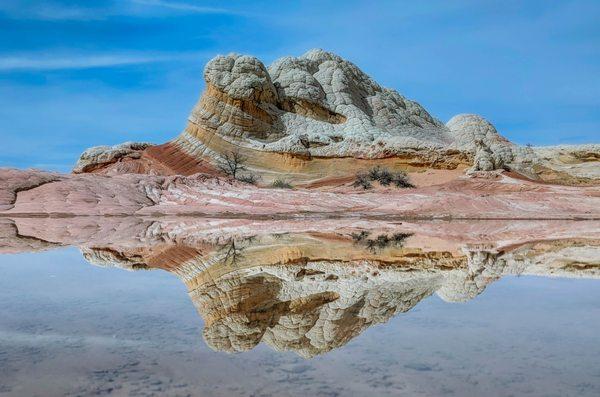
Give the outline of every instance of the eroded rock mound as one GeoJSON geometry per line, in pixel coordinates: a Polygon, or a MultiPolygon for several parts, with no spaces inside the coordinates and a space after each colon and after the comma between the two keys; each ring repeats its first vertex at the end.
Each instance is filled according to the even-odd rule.
{"type": "Polygon", "coordinates": [[[90,148],[83,152],[77,162],[73,170],[74,173],[90,172],[109,164],[120,161],[125,158],[133,159],[137,159],[141,158],[143,150],[153,145],[149,143],[126,142],[121,144],[113,146],[98,146],[90,148]]]}
{"type": "MultiPolygon", "coordinates": [[[[529,178],[567,184],[591,184],[600,179],[595,173],[564,165],[559,151],[546,150],[542,153],[550,160],[541,160],[539,150],[515,145],[499,134],[490,122],[477,115],[463,114],[455,116],[445,125],[433,117],[419,104],[406,98],[394,90],[382,87],[352,63],[334,54],[316,49],[297,57],[283,57],[267,67],[256,57],[234,54],[217,56],[206,65],[204,73],[206,89],[189,116],[186,128],[177,138],[165,145],[151,146],[129,143],[113,147],[93,148],[85,152],[76,167],[75,172],[176,174],[187,175],[198,172],[219,174],[219,164],[228,153],[239,152],[247,159],[247,168],[262,178],[265,185],[281,177],[299,186],[321,186],[346,180],[360,171],[379,165],[398,170],[421,172],[428,169],[485,171],[510,170],[529,178]]],[[[596,146],[590,159],[597,164],[600,156],[596,146]]]]}
{"type": "Polygon", "coordinates": [[[600,144],[587,144],[585,145],[562,145],[556,146],[534,147],[532,149],[537,156],[541,159],[541,164],[545,169],[540,171],[545,179],[550,181],[561,180],[564,174],[570,175],[583,180],[600,180],[600,144]]]}
{"type": "Polygon", "coordinates": [[[430,115],[418,104],[403,97],[395,91],[383,88],[353,64],[336,55],[320,50],[312,50],[298,58],[286,57],[274,62],[268,69],[256,58],[234,54],[216,57],[207,64],[205,71],[206,91],[190,115],[190,124],[175,142],[196,155],[207,155],[216,158],[226,150],[244,150],[255,167],[293,173],[309,166],[300,162],[313,157],[336,158],[349,157],[371,159],[383,158],[402,154],[409,157],[414,156],[416,151],[423,151],[423,157],[427,157],[426,150],[442,150],[453,141],[445,126],[430,115]],[[300,156],[298,161],[282,159],[282,155],[300,156]]]}
{"type": "Polygon", "coordinates": [[[492,124],[481,116],[470,114],[460,114],[452,118],[446,125],[455,139],[455,145],[462,150],[466,150],[474,154],[474,163],[472,169],[475,171],[489,171],[506,168],[513,162],[515,155],[513,152],[514,145],[505,138],[500,135],[492,124]]]}
{"type": "MultiPolygon", "coordinates": [[[[328,156],[363,155],[377,157],[381,149],[373,150],[373,140],[379,138],[386,144],[396,145],[398,149],[448,143],[449,139],[441,123],[435,120],[419,105],[401,96],[397,92],[382,88],[353,64],[336,55],[319,50],[313,50],[300,57],[285,57],[273,63],[267,70],[258,59],[247,56],[232,55],[216,57],[207,64],[205,75],[209,95],[211,87],[226,95],[226,100],[253,101],[255,105],[269,113],[271,123],[262,126],[267,129],[260,134],[247,128],[237,120],[228,117],[223,124],[213,124],[215,132],[222,136],[267,139],[265,150],[303,153],[314,144],[311,154],[328,156]],[[300,135],[306,136],[308,144],[300,142],[300,135]]],[[[193,111],[190,120],[199,124],[206,121],[206,115],[216,113],[201,102],[193,111]]],[[[243,107],[232,111],[253,116],[251,110],[247,113],[243,107]]],[[[257,142],[247,141],[248,146],[258,147],[257,142]]]]}
{"type": "Polygon", "coordinates": [[[62,180],[65,178],[58,174],[34,170],[0,169],[0,211],[8,210],[14,207],[19,192],[25,192],[39,187],[48,183],[62,180]]]}

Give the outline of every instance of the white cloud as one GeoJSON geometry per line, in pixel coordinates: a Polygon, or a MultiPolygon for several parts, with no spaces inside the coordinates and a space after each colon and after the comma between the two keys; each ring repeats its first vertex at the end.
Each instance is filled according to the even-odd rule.
{"type": "Polygon", "coordinates": [[[0,57],[0,71],[55,70],[78,69],[102,68],[142,64],[191,59],[199,59],[203,55],[196,53],[185,53],[172,55],[160,54],[90,54],[59,56],[55,57],[41,56],[35,54],[0,57]]]}
{"type": "Polygon", "coordinates": [[[196,13],[213,14],[230,14],[235,13],[234,11],[221,8],[208,7],[185,3],[180,2],[176,2],[161,0],[130,0],[134,3],[142,5],[162,7],[171,9],[196,13]]]}
{"type": "Polygon", "coordinates": [[[24,19],[48,21],[67,21],[74,20],[78,21],[95,20],[101,20],[115,12],[108,8],[93,8],[74,6],[66,6],[52,3],[24,4],[18,1],[4,0],[0,6],[0,12],[6,16],[16,19],[24,19]]]}
{"type": "Polygon", "coordinates": [[[102,7],[65,5],[49,1],[30,4],[25,4],[17,0],[0,0],[0,13],[10,18],[49,21],[78,21],[101,20],[116,16],[151,17],[169,10],[173,12],[201,14],[241,14],[224,8],[201,6],[189,3],[160,0],[124,0],[102,7]]]}

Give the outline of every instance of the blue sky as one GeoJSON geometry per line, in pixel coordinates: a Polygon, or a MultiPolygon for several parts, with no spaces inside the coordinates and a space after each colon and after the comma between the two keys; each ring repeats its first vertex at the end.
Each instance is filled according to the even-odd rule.
{"type": "Polygon", "coordinates": [[[0,166],[32,167],[68,171],[83,149],[99,144],[114,144],[129,140],[161,143],[175,137],[185,125],[186,117],[203,89],[202,71],[205,63],[215,55],[233,52],[253,54],[267,64],[284,55],[299,55],[312,48],[324,48],[351,60],[380,83],[418,102],[444,122],[457,113],[478,113],[492,121],[501,133],[517,143],[550,144],[600,142],[600,1],[293,1],[202,1],[180,0],[48,1],[1,0],[0,5],[0,125],[0,166]]]}

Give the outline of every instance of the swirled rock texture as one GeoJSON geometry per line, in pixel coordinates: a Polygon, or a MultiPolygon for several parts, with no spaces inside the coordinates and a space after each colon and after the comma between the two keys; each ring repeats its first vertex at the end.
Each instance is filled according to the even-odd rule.
{"type": "MultiPolygon", "coordinates": [[[[299,186],[313,186],[335,185],[349,180],[357,172],[379,165],[395,170],[422,172],[427,170],[490,171],[503,169],[516,172],[530,179],[573,185],[598,183],[598,175],[575,164],[567,167],[558,158],[565,159],[559,150],[520,147],[501,136],[490,122],[477,115],[463,114],[455,116],[445,125],[427,112],[422,106],[393,90],[381,86],[352,63],[332,53],[316,49],[297,57],[286,56],[267,67],[256,57],[234,54],[216,56],[206,66],[204,72],[205,90],[189,116],[187,126],[179,136],[167,144],[149,147],[130,143],[114,147],[93,148],[83,154],[74,171],[110,174],[129,173],[148,173],[158,175],[190,175],[197,172],[219,174],[219,164],[229,152],[239,152],[244,157],[246,169],[260,177],[259,184],[268,184],[277,179],[283,178],[299,186]]],[[[598,146],[587,146],[579,149],[593,153],[596,157],[586,157],[598,165],[598,146]]]]}
{"type": "Polygon", "coordinates": [[[209,61],[205,71],[205,80],[208,88],[223,94],[224,103],[216,106],[227,105],[227,101],[251,101],[258,109],[251,109],[245,114],[255,118],[257,128],[253,129],[233,118],[219,118],[223,123],[214,123],[210,116],[215,116],[212,108],[201,102],[192,112],[190,121],[198,125],[206,124],[222,137],[236,138],[241,137],[248,138],[246,145],[268,151],[334,157],[348,156],[367,157],[382,157],[385,149],[398,151],[431,147],[441,147],[450,142],[451,138],[442,124],[429,115],[420,105],[403,97],[395,91],[383,88],[353,64],[336,55],[319,50],[312,50],[300,57],[285,57],[273,63],[268,69],[255,57],[234,55],[221,56],[209,61]],[[258,142],[254,139],[260,139],[267,142],[258,142]]]}
{"type": "Polygon", "coordinates": [[[93,171],[96,168],[100,168],[108,164],[109,164],[121,161],[126,158],[133,159],[139,159],[143,150],[153,145],[152,144],[146,143],[125,142],[121,144],[113,146],[99,146],[90,148],[82,153],[73,170],[74,173],[80,173],[93,171]]]}

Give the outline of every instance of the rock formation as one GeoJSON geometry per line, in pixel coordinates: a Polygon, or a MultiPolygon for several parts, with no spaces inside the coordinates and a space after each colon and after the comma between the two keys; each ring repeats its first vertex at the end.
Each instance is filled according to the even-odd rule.
{"type": "Polygon", "coordinates": [[[454,144],[456,147],[473,154],[474,153],[473,165],[471,169],[474,171],[490,171],[502,169],[509,169],[516,159],[520,158],[522,163],[524,161],[532,162],[534,156],[530,155],[528,160],[522,153],[519,153],[517,146],[512,144],[498,133],[493,125],[488,121],[478,115],[466,114],[462,114],[453,117],[446,125],[455,139],[454,144]]]}
{"type": "MultiPolygon", "coordinates": [[[[580,162],[571,162],[569,167],[563,167],[560,149],[530,149],[513,144],[500,135],[491,123],[476,115],[456,115],[445,125],[430,115],[421,105],[404,97],[394,90],[382,87],[353,64],[334,54],[319,50],[312,50],[299,57],[283,57],[267,67],[255,57],[233,54],[215,57],[206,66],[204,73],[205,91],[189,116],[187,128],[175,139],[167,144],[149,147],[129,143],[116,147],[99,147],[85,151],[73,172],[123,173],[130,172],[169,175],[175,174],[188,175],[198,172],[218,173],[219,160],[230,151],[241,152],[246,158],[250,170],[260,176],[264,184],[283,177],[299,186],[320,186],[340,183],[360,171],[380,164],[393,170],[423,171],[429,169],[487,171],[503,169],[514,171],[534,180],[545,180],[562,184],[594,184],[598,181],[597,174],[580,171],[580,162]]],[[[598,146],[588,145],[576,150],[592,152],[595,157],[586,156],[586,161],[598,162],[598,146]]]]}
{"type": "Polygon", "coordinates": [[[75,173],[92,172],[96,169],[98,169],[114,163],[120,162],[126,159],[140,159],[144,150],[153,145],[148,143],[143,143],[127,142],[122,144],[113,146],[103,146],[93,147],[85,151],[80,157],[73,171],[75,173]]]}
{"type": "Polygon", "coordinates": [[[318,189],[281,189],[258,187],[226,178],[214,177],[201,173],[190,176],[154,176],[135,174],[107,176],[91,174],[59,175],[37,171],[0,170],[0,216],[176,215],[245,216],[250,217],[273,216],[292,218],[297,216],[342,217],[367,216],[371,217],[481,219],[600,219],[600,191],[598,187],[569,187],[528,182],[506,173],[476,173],[433,186],[410,189],[399,189],[390,186],[374,191],[353,191],[344,186],[326,191],[318,189]]]}
{"type": "Polygon", "coordinates": [[[65,215],[198,214],[219,215],[230,214],[254,216],[304,214],[368,216],[482,218],[530,218],[595,219],[600,216],[599,170],[599,145],[568,146],[539,148],[517,146],[501,136],[491,123],[479,116],[464,114],[453,117],[446,125],[433,118],[423,107],[392,90],[383,88],[353,64],[335,55],[319,50],[313,50],[299,57],[285,57],[266,67],[255,57],[237,55],[217,56],[205,66],[206,89],[191,113],[185,130],[171,142],[159,145],[129,142],[120,145],[91,148],[84,152],[74,169],[74,175],[0,169],[0,212],[25,215],[65,215]],[[370,175],[375,170],[387,178],[372,179],[359,182],[356,175],[370,175]],[[236,170],[244,171],[236,175],[231,172],[232,159],[236,170]]]}

